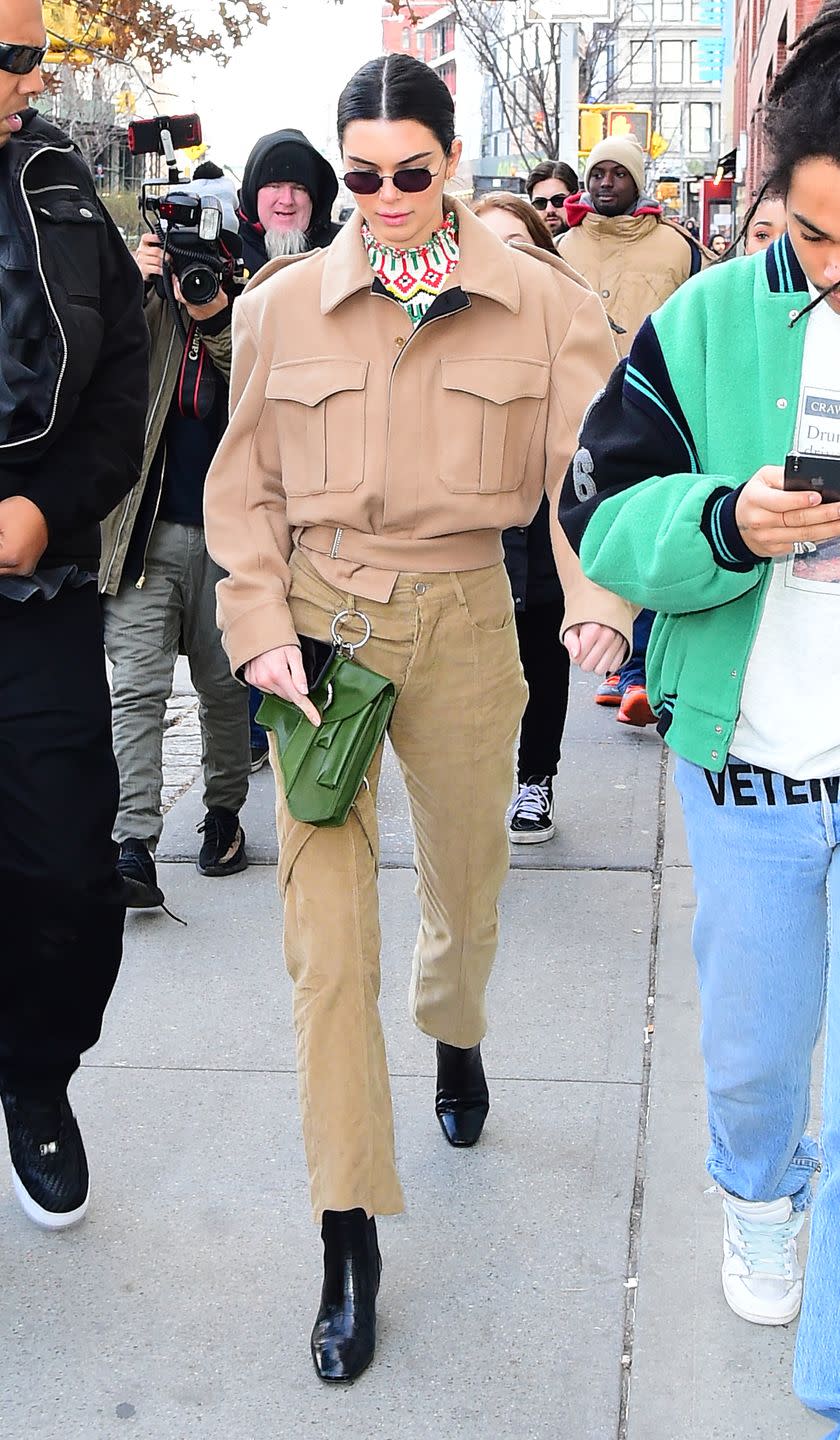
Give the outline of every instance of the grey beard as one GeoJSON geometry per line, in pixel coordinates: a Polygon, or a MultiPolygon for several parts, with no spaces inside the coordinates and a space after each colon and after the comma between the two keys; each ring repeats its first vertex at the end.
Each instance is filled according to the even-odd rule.
{"type": "Polygon", "coordinates": [[[265,247],[269,259],[297,255],[305,252],[310,248],[306,232],[302,230],[281,230],[273,228],[267,231],[265,235],[265,247]]]}

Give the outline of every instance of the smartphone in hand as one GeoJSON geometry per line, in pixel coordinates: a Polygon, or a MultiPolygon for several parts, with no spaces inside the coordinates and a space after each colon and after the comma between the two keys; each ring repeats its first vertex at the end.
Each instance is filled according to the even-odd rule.
{"type": "Polygon", "coordinates": [[[788,491],[813,491],[821,495],[823,503],[840,503],[840,459],[826,456],[789,454],[786,458],[784,470],[784,489],[788,491]]]}

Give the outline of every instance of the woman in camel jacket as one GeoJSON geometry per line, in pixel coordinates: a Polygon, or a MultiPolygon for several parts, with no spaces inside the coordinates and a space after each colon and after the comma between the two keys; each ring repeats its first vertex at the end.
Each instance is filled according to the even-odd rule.
{"type": "MultiPolygon", "coordinates": [[[[460,159],[451,94],[432,70],[405,55],[372,61],[350,81],[339,103],[339,131],[359,210],[328,250],[267,266],[252,283],[235,312],[231,422],[206,485],[207,545],[230,576],[218,586],[221,624],[233,669],[261,688],[292,700],[317,723],[306,689],[298,636],[327,640],[336,613],[356,608],[369,618],[373,636],[357,658],[395,683],[398,696],[389,732],[407,785],[416,840],[420,928],[413,964],[411,1003],[416,1025],[438,1042],[437,1116],[451,1145],[475,1144],[490,1106],[479,1047],[486,1028],[484,994],[497,944],[497,898],[509,864],[505,814],[512,790],[514,744],[526,697],[500,536],[505,527],[530,522],[546,489],[555,496],[574,450],[581,417],[614,368],[615,353],[601,302],[554,257],[511,250],[443,190],[460,159]]],[[[372,1359],[380,1262],[373,1216],[404,1208],[395,1162],[390,1090],[378,1005],[380,949],[377,886],[377,758],[343,828],[315,828],[292,819],[277,783],[286,965],[293,976],[303,1122],[315,1217],[322,1222],[326,1271],[311,1353],[324,1381],[352,1380],[372,1359]]],[[[585,580],[555,519],[554,541],[567,599],[567,643],[590,669],[606,670],[620,658],[631,630],[627,605],[585,580]]]]}

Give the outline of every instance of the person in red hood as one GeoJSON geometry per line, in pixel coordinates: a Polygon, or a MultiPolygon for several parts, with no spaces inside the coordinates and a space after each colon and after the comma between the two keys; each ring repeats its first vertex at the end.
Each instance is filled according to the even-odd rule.
{"type": "MultiPolygon", "coordinates": [[[[599,143],[591,152],[585,170],[585,192],[569,198],[565,207],[569,230],[555,242],[558,253],[584,277],[601,298],[612,323],[619,355],[627,356],[642,322],[687,280],[713,259],[688,232],[664,217],[661,206],[644,194],[645,154],[635,138],[614,136],[599,143]]],[[[642,727],[657,722],[646,695],[645,657],[654,615],[644,609],[635,621],[633,653],[618,674],[610,675],[595,693],[596,704],[616,707],[619,722],[642,727]]]]}

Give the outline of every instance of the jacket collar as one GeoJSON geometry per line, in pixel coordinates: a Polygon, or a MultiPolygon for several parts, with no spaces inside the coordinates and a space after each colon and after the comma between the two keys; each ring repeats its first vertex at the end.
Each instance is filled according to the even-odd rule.
{"type": "MultiPolygon", "coordinates": [[[[480,294],[501,304],[513,313],[519,313],[521,299],[517,265],[511,250],[506,246],[460,202],[448,198],[447,205],[455,210],[458,219],[460,255],[459,263],[450,283],[468,294],[480,294]]],[[[329,249],[324,265],[321,290],[321,312],[329,314],[352,295],[364,289],[371,290],[374,279],[362,239],[362,221],[358,210],[345,225],[329,249]]]]}
{"type": "Polygon", "coordinates": [[[770,292],[778,294],[809,294],[808,283],[787,232],[765,251],[766,274],[770,292]]]}

